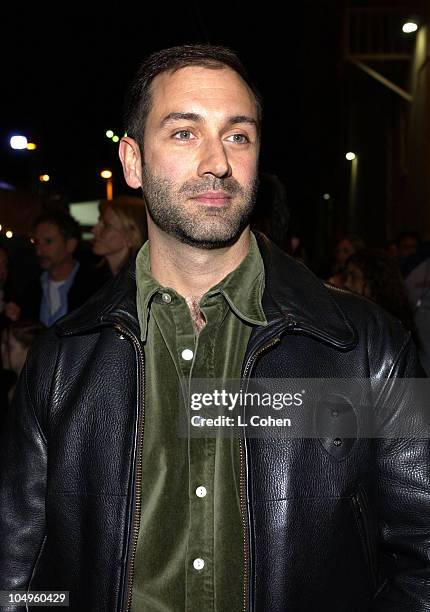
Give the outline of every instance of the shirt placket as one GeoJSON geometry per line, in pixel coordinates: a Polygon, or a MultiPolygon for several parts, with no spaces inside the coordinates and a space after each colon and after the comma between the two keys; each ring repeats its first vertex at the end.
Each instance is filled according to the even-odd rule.
{"type": "MultiPolygon", "coordinates": [[[[186,604],[185,609],[190,611],[201,610],[209,611],[214,609],[214,502],[215,440],[208,438],[192,438],[188,430],[188,483],[189,517],[188,542],[185,564],[186,582],[186,604]]],[[[211,331],[208,323],[197,337],[190,317],[184,318],[183,313],[177,310],[177,355],[182,375],[190,383],[192,378],[206,378],[213,367],[213,344],[207,340],[211,331]]]]}

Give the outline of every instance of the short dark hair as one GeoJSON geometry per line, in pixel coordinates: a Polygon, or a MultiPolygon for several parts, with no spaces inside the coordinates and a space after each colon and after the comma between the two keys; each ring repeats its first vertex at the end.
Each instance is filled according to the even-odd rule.
{"type": "Polygon", "coordinates": [[[226,66],[235,71],[246,83],[254,95],[257,109],[257,116],[258,128],[261,128],[262,114],[262,100],[257,88],[251,80],[246,69],[236,54],[229,48],[207,44],[195,44],[178,46],[158,51],[152,54],[141,63],[126,93],[124,107],[124,127],[127,135],[135,139],[143,152],[145,124],[151,105],[151,85],[156,76],[169,71],[173,72],[188,66],[198,66],[213,69],[220,69],[226,66]]]}
{"type": "Polygon", "coordinates": [[[47,211],[43,212],[37,217],[33,223],[33,230],[39,225],[43,223],[50,223],[58,227],[59,231],[66,240],[74,238],[79,242],[81,239],[81,228],[79,223],[66,211],[59,210],[57,211],[47,211]]]}

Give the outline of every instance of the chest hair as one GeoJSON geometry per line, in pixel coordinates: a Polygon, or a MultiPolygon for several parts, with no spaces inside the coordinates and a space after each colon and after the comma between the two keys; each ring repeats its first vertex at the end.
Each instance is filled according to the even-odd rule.
{"type": "Polygon", "coordinates": [[[199,306],[199,302],[197,298],[191,297],[190,298],[186,298],[186,302],[190,311],[195,330],[199,333],[206,323],[204,316],[199,306]]]}

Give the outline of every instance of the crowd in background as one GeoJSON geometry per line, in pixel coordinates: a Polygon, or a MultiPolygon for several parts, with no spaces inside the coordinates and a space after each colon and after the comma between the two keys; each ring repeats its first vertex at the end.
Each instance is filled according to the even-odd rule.
{"type": "MultiPolygon", "coordinates": [[[[5,245],[0,244],[0,321],[1,343],[0,400],[0,421],[11,404],[17,379],[24,365],[28,350],[39,334],[69,312],[79,307],[106,283],[131,263],[147,236],[145,205],[142,199],[125,196],[99,202],[99,219],[92,229],[91,242],[81,240],[82,227],[65,209],[46,210],[34,221],[31,241],[33,245],[33,259],[38,265],[29,268],[29,274],[12,275],[9,271],[9,255],[5,245]]],[[[300,236],[294,234],[288,229],[289,215],[285,200],[285,188],[276,176],[266,175],[261,187],[251,224],[254,230],[262,231],[279,247],[311,268],[322,280],[345,290],[357,293],[374,302],[398,319],[410,330],[418,347],[425,372],[430,376],[430,245],[422,242],[417,231],[404,231],[394,240],[377,248],[368,248],[363,239],[357,236],[343,236],[335,243],[329,262],[310,262],[300,236]]]]}
{"type": "MultiPolygon", "coordinates": [[[[147,239],[146,215],[143,199],[124,196],[99,202],[99,219],[92,229],[93,238],[89,243],[81,240],[82,228],[66,209],[58,208],[48,209],[35,219],[31,238],[33,250],[26,273],[17,275],[9,273],[9,255],[4,244],[0,246],[0,315],[1,349],[0,397],[0,421],[4,418],[6,412],[11,403],[17,379],[24,365],[29,348],[41,331],[51,326],[62,317],[83,304],[106,283],[113,278],[133,260],[140,247],[147,239]]],[[[21,257],[18,250],[14,258],[21,257]]]]}

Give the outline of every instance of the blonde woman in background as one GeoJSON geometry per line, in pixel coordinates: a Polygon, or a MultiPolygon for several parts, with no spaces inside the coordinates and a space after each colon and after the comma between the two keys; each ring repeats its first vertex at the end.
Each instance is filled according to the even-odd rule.
{"type": "Polygon", "coordinates": [[[136,197],[121,196],[110,200],[103,200],[99,202],[99,220],[92,230],[94,236],[93,243],[93,253],[100,256],[104,257],[109,267],[111,275],[114,276],[135,256],[142,245],[147,239],[146,210],[144,200],[136,197]]]}

